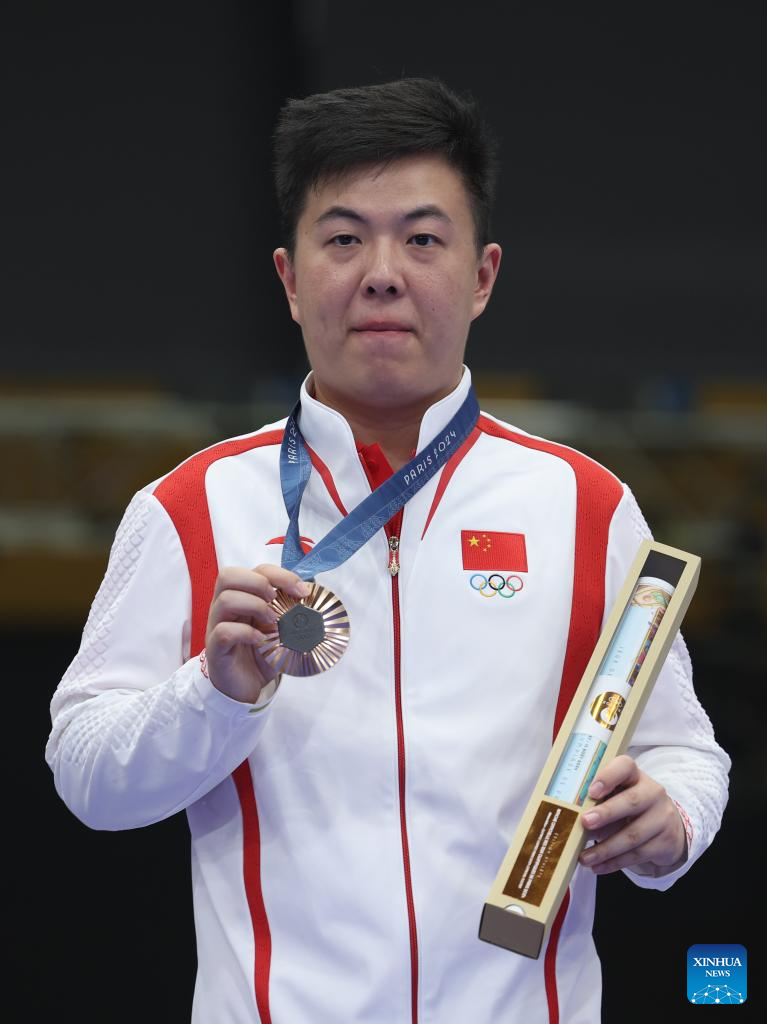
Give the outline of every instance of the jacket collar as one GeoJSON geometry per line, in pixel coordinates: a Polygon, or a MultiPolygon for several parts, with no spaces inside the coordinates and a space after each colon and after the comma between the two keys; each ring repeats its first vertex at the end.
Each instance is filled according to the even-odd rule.
{"type": "MultiPolygon", "coordinates": [[[[302,385],[300,399],[299,427],[308,445],[328,467],[342,502],[348,511],[370,494],[370,486],[363,468],[350,425],[343,415],[313,398],[309,391],[311,376],[309,372],[302,385]]],[[[471,373],[465,365],[461,381],[452,392],[427,409],[421,421],[417,448],[418,452],[444,428],[460,407],[471,386],[471,373]]]]}

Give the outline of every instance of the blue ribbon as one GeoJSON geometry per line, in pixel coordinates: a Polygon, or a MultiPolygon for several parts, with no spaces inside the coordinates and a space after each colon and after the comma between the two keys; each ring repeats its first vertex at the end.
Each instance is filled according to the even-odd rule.
{"type": "Polygon", "coordinates": [[[282,566],[290,569],[306,581],[312,581],[316,573],[330,570],[342,564],[360,548],[442,468],[468,437],[476,425],[480,410],[474,391],[471,387],[465,400],[447,425],[405,465],[364,499],[319,541],[309,553],[304,554],[301,547],[298,522],[301,500],[312,469],[311,461],[298,422],[300,402],[295,406],[288,419],[280,451],[280,476],[283,495],[289,519],[282,555],[282,566]]]}

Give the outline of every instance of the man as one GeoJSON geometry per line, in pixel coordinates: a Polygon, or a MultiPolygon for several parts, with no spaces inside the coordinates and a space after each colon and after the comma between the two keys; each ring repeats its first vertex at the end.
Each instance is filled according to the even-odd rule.
{"type": "Polygon", "coordinates": [[[288,499],[284,421],[202,451],[136,495],[125,514],[78,653],[54,696],[48,757],[60,795],[79,818],[96,829],[141,827],[186,808],[190,825],[199,968],[192,1019],[199,1024],[402,1022],[598,1021],[600,970],[591,938],[596,874],[623,868],[639,886],[666,889],[706,848],[721,823],[729,762],[693,692],[687,651],[677,639],[640,723],[632,751],[599,773],[591,790],[601,801],[588,822],[598,843],[585,853],[544,954],[534,961],[477,940],[482,905],[615,595],[647,529],[630,491],[603,468],[578,453],[476,413],[463,436],[455,425],[472,402],[470,372],[462,365],[469,327],[489,301],[502,256],[488,229],[493,177],[492,145],[472,105],[436,82],[416,79],[319,95],[287,104],[276,136],[277,184],[288,243],[273,256],[311,365],[288,437],[302,436],[313,467],[302,496],[288,499]],[[348,650],[332,669],[310,678],[280,677],[260,650],[275,626],[277,590],[297,600],[310,589],[294,558],[278,566],[292,530],[287,509],[297,511],[303,553],[318,550],[323,538],[381,484],[400,475],[429,479],[368,541],[317,579],[343,600],[352,626],[348,650]]]}

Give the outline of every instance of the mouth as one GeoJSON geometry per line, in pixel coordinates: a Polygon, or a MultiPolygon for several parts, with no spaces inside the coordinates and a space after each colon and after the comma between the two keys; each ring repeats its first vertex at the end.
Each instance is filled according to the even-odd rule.
{"type": "Polygon", "coordinates": [[[388,337],[403,336],[412,332],[410,325],[393,321],[367,321],[352,328],[353,332],[383,337],[388,337]]]}

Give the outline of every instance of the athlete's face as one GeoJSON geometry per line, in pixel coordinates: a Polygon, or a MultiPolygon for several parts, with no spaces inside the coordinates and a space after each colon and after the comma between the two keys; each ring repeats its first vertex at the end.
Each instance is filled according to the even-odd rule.
{"type": "Polygon", "coordinates": [[[385,167],[366,167],[310,190],[298,224],[293,263],[283,248],[274,253],[275,264],[286,291],[293,319],[301,326],[318,393],[331,398],[389,410],[444,396],[458,384],[470,323],[486,308],[502,255],[498,244],[489,244],[478,258],[468,194],[459,175],[439,156],[404,157],[385,167]]]}

